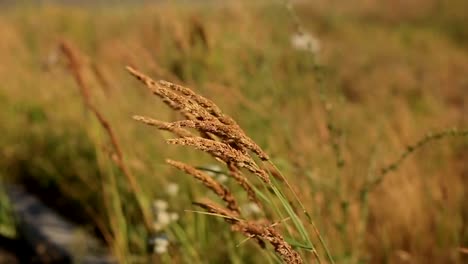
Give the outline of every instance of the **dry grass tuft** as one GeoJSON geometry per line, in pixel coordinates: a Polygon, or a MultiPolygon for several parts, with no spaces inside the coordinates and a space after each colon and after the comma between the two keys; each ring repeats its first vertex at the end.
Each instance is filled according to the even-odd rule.
{"type": "Polygon", "coordinates": [[[188,174],[193,176],[204,184],[208,188],[210,189],[223,200],[227,203],[227,207],[231,212],[231,213],[238,216],[240,214],[240,210],[238,204],[233,195],[229,190],[222,185],[207,174],[185,163],[167,159],[166,162],[172,166],[188,174]]]}
{"type": "Polygon", "coordinates": [[[303,261],[299,254],[286,242],[279,232],[275,230],[274,225],[270,225],[264,221],[258,222],[238,219],[237,217],[225,209],[209,200],[205,200],[202,202],[197,202],[196,204],[209,212],[223,216],[225,220],[229,223],[234,231],[241,232],[248,237],[256,239],[263,248],[263,241],[268,241],[273,247],[276,253],[282,258],[285,263],[297,263],[295,264],[303,263],[303,261]]]}
{"type": "MultiPolygon", "coordinates": [[[[249,199],[260,207],[264,208],[258,199],[254,190],[241,169],[246,169],[266,184],[271,185],[269,173],[258,165],[249,152],[256,154],[261,160],[268,161],[268,156],[253,140],[249,138],[233,119],[225,114],[211,101],[197,94],[188,88],[165,81],[154,81],[147,76],[130,67],[126,67],[130,73],[145,84],[152,92],[163,100],[169,107],[183,115],[187,120],[171,122],[165,122],[142,116],[134,116],[134,119],[162,130],[171,132],[179,138],[168,139],[167,143],[176,145],[189,146],[209,154],[227,166],[229,174],[246,193],[249,199]],[[201,136],[196,136],[186,129],[196,130],[201,136]]],[[[276,253],[287,263],[303,263],[300,256],[284,239],[269,221],[265,219],[258,221],[240,220],[241,214],[238,203],[232,192],[207,174],[187,164],[171,160],[166,160],[169,164],[201,181],[206,187],[210,189],[226,203],[226,208],[222,207],[210,201],[195,203],[209,212],[223,216],[226,221],[231,224],[232,229],[256,240],[260,246],[264,247],[265,242],[269,242],[273,247],[276,253]]]]}
{"type": "MultiPolygon", "coordinates": [[[[178,127],[182,127],[193,128],[205,133],[209,133],[214,135],[235,146],[244,152],[248,149],[258,155],[262,160],[268,160],[268,157],[254,141],[247,137],[240,127],[236,124],[228,124],[224,123],[223,119],[219,118],[222,123],[210,121],[188,120],[174,122],[171,126],[178,127]]],[[[230,118],[225,120],[231,120],[230,118]]]]}
{"type": "Polygon", "coordinates": [[[147,117],[141,116],[135,115],[137,116],[133,116],[133,119],[144,123],[150,126],[153,126],[161,130],[164,130],[173,133],[173,134],[182,138],[187,137],[192,137],[193,135],[191,132],[182,128],[175,127],[170,123],[161,121],[147,117]]]}
{"type": "Polygon", "coordinates": [[[232,118],[222,113],[218,106],[211,101],[197,94],[188,88],[165,81],[156,82],[147,76],[128,66],[127,70],[139,80],[143,82],[154,94],[158,96],[170,107],[174,110],[183,114],[189,120],[173,124],[173,126],[183,126],[197,129],[203,133],[210,133],[216,135],[223,141],[228,144],[232,144],[241,151],[249,150],[255,153],[261,160],[269,160],[268,155],[251,139],[247,136],[232,118]]]}
{"type": "Polygon", "coordinates": [[[170,139],[166,141],[170,144],[183,145],[191,146],[199,150],[203,151],[212,155],[213,156],[218,158],[227,163],[232,164],[240,168],[245,168],[251,172],[258,176],[266,183],[271,183],[268,174],[262,169],[260,169],[253,159],[247,154],[230,146],[230,145],[220,142],[199,137],[189,137],[191,138],[186,138],[170,139]]]}
{"type": "Polygon", "coordinates": [[[192,146],[198,149],[206,152],[222,160],[227,164],[233,163],[240,168],[245,168],[260,177],[264,182],[269,183],[269,177],[267,172],[259,167],[248,153],[248,150],[253,151],[261,160],[269,160],[268,155],[251,139],[246,135],[233,119],[226,115],[211,101],[197,94],[188,88],[177,85],[164,81],[157,82],[136,70],[130,67],[127,67],[130,73],[145,84],[153,93],[159,97],[171,108],[176,111],[181,113],[187,120],[169,123],[159,121],[145,117],[136,117],[138,120],[157,127],[161,129],[173,132],[181,138],[168,140],[168,143],[192,146]],[[188,133],[180,131],[184,127],[196,129],[204,137],[191,137],[188,133]]]}

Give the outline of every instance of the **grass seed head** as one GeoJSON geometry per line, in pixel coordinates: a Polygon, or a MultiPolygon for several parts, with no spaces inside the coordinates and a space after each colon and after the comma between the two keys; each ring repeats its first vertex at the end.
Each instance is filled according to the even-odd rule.
{"type": "Polygon", "coordinates": [[[153,93],[159,97],[170,107],[174,110],[183,114],[188,120],[177,122],[172,125],[177,126],[183,126],[197,129],[205,137],[213,139],[209,134],[214,134],[233,146],[238,146],[238,150],[245,151],[246,148],[258,155],[260,159],[265,160],[269,159],[267,154],[251,139],[243,131],[232,118],[224,114],[217,105],[208,99],[196,93],[188,88],[165,81],[160,81],[156,82],[149,77],[131,67],[127,67],[128,71],[139,80],[143,82],[153,93]]]}
{"type": "Polygon", "coordinates": [[[293,249],[290,244],[286,242],[279,232],[275,229],[273,225],[268,225],[268,223],[243,220],[238,218],[228,211],[210,200],[204,199],[203,201],[195,203],[194,204],[206,210],[211,213],[218,214],[224,217],[225,221],[231,224],[231,228],[235,231],[241,232],[248,237],[256,239],[258,241],[267,241],[272,245],[276,253],[282,258],[285,263],[289,263],[300,264],[304,262],[298,252],[293,249]]]}
{"type": "Polygon", "coordinates": [[[244,153],[224,143],[199,137],[191,137],[193,138],[188,138],[170,139],[166,141],[170,144],[185,145],[190,146],[210,154],[222,160],[226,163],[231,163],[240,168],[244,168],[248,170],[254,174],[260,177],[260,179],[269,184],[270,182],[268,173],[258,167],[258,166],[251,157],[244,153]]]}
{"type": "Polygon", "coordinates": [[[191,132],[185,129],[171,125],[171,123],[157,120],[149,117],[135,115],[133,118],[134,119],[138,121],[142,122],[150,126],[153,126],[161,130],[163,130],[168,131],[181,138],[186,137],[190,137],[194,136],[191,132]]]}
{"type": "Polygon", "coordinates": [[[202,182],[206,187],[210,189],[223,200],[227,203],[227,208],[232,212],[233,215],[239,216],[240,212],[238,204],[232,193],[226,188],[214,179],[207,174],[185,163],[168,159],[166,162],[172,166],[194,177],[198,180],[202,182]]]}
{"type": "Polygon", "coordinates": [[[168,88],[173,91],[178,92],[182,94],[187,98],[192,100],[202,107],[212,115],[218,119],[222,123],[228,125],[237,125],[237,123],[230,117],[222,113],[220,109],[215,103],[208,99],[202,96],[197,94],[190,89],[185,87],[161,80],[157,83],[168,88]]]}
{"type": "Polygon", "coordinates": [[[225,143],[233,145],[238,146],[238,149],[244,152],[247,149],[253,152],[259,156],[263,160],[269,160],[268,156],[254,141],[247,136],[245,134],[239,126],[235,125],[229,125],[223,124],[219,122],[213,121],[185,120],[172,123],[171,126],[178,127],[184,127],[193,128],[205,133],[210,133],[217,136],[225,143]]]}

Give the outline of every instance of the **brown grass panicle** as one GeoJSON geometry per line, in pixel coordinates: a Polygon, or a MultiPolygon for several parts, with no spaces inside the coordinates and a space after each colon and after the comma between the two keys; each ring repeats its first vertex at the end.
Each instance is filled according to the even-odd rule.
{"type": "MultiPolygon", "coordinates": [[[[169,122],[165,122],[154,119],[147,117],[135,115],[133,118],[138,121],[142,122],[150,126],[153,126],[161,130],[168,131],[181,138],[190,137],[195,137],[190,131],[179,127],[177,124],[184,121],[175,122],[171,123],[169,122]]],[[[229,171],[229,175],[245,190],[250,201],[254,202],[262,209],[262,205],[256,196],[255,192],[252,187],[248,181],[239,169],[231,162],[227,163],[229,171]]],[[[187,120],[188,123],[192,120],[187,120]]]]}
{"type": "MultiPolygon", "coordinates": [[[[255,153],[263,162],[270,160],[267,155],[253,140],[249,138],[234,120],[225,114],[211,101],[197,94],[188,88],[164,81],[157,82],[145,75],[130,67],[126,67],[130,73],[145,84],[153,93],[159,97],[170,107],[184,116],[186,120],[171,122],[165,122],[142,116],[134,116],[135,119],[144,123],[172,133],[179,138],[168,139],[167,143],[185,146],[189,146],[207,153],[226,165],[229,171],[229,175],[244,189],[250,201],[257,204],[259,208],[263,208],[253,188],[241,170],[243,168],[255,175],[262,181],[268,185],[272,184],[267,170],[260,167],[249,152],[255,153]],[[188,129],[196,130],[201,136],[194,135],[188,129]]],[[[255,221],[251,220],[242,220],[238,203],[230,190],[205,173],[187,164],[171,160],[166,160],[169,164],[201,181],[206,187],[210,189],[226,203],[226,207],[219,206],[210,201],[195,203],[209,212],[220,215],[229,223],[234,231],[241,232],[249,238],[253,238],[263,247],[267,241],[272,245],[276,253],[287,263],[303,263],[299,253],[294,250],[274,228],[267,219],[255,221]]]]}
{"type": "Polygon", "coordinates": [[[190,89],[164,80],[159,80],[158,84],[167,88],[171,90],[182,94],[189,99],[194,101],[208,111],[212,115],[224,124],[229,125],[238,125],[231,117],[224,115],[219,107],[210,100],[199,95],[194,92],[190,89]]]}
{"type": "Polygon", "coordinates": [[[168,106],[184,115],[189,120],[200,121],[192,124],[188,123],[184,123],[178,124],[193,127],[204,133],[211,133],[219,137],[221,140],[230,141],[225,143],[235,143],[236,147],[243,151],[246,149],[252,151],[262,160],[269,160],[268,156],[253,140],[248,137],[232,118],[226,115],[211,101],[202,96],[197,94],[188,88],[165,81],[156,82],[147,76],[132,68],[127,65],[127,70],[139,80],[143,82],[153,93],[161,98],[168,106]]]}
{"type": "Polygon", "coordinates": [[[178,127],[182,127],[193,128],[205,133],[209,133],[214,135],[218,137],[239,149],[244,150],[250,150],[259,156],[261,159],[266,160],[268,159],[267,155],[263,153],[262,149],[251,139],[245,135],[241,128],[237,125],[220,124],[219,122],[206,121],[192,120],[185,120],[181,121],[173,122],[170,126],[178,127]]]}
{"type": "Polygon", "coordinates": [[[209,200],[206,199],[200,202],[195,202],[194,204],[208,211],[208,212],[222,216],[231,226],[232,230],[241,232],[248,237],[256,239],[260,246],[264,247],[263,241],[268,241],[273,247],[275,251],[282,259],[286,263],[293,263],[298,264],[303,263],[301,256],[287,243],[281,235],[274,227],[275,226],[269,224],[264,221],[259,222],[240,219],[233,214],[231,212],[209,200]]]}
{"type": "Polygon", "coordinates": [[[183,127],[194,128],[202,135],[209,135],[209,138],[199,137],[189,137],[187,133],[181,134],[175,134],[182,138],[168,140],[168,143],[192,146],[198,149],[206,152],[228,163],[234,164],[240,168],[244,168],[255,174],[266,183],[270,183],[269,175],[266,171],[260,168],[249,154],[247,150],[254,152],[261,160],[268,160],[268,156],[253,140],[246,136],[240,127],[229,117],[223,114],[221,110],[211,101],[197,94],[188,88],[173,84],[164,81],[156,82],[149,77],[130,67],[127,67],[130,73],[145,84],[154,94],[158,96],[170,107],[174,110],[183,114],[188,120],[181,121],[170,124],[154,120],[150,122],[151,118],[143,117],[137,117],[140,121],[157,126],[165,130],[171,130],[180,129],[183,127]],[[221,141],[216,141],[215,135],[221,141]]]}
{"type": "Polygon", "coordinates": [[[150,126],[153,126],[160,130],[164,130],[172,133],[177,136],[181,138],[194,136],[191,132],[185,129],[173,126],[171,122],[165,122],[151,118],[143,116],[136,115],[132,117],[134,118],[133,119],[144,123],[150,126]]]}
{"type": "MultiPolygon", "coordinates": [[[[138,121],[142,122],[150,126],[153,126],[161,130],[168,131],[181,138],[190,137],[195,137],[191,132],[176,125],[174,125],[180,122],[173,122],[173,123],[161,121],[147,117],[137,115],[132,117],[138,121]]],[[[229,175],[245,190],[250,201],[254,202],[262,209],[262,205],[256,196],[255,192],[250,184],[241,171],[237,168],[233,162],[228,162],[227,164],[229,171],[229,175]]]]}
{"type": "Polygon", "coordinates": [[[213,178],[207,174],[189,165],[182,162],[167,159],[166,162],[172,166],[188,174],[193,176],[204,184],[208,188],[210,189],[221,198],[226,202],[228,208],[233,215],[240,216],[240,211],[239,206],[236,200],[233,195],[228,189],[218,182],[213,178]]]}
{"type": "Polygon", "coordinates": [[[174,110],[181,113],[188,119],[194,119],[206,121],[209,120],[215,120],[217,119],[213,116],[205,109],[194,101],[187,97],[171,90],[164,86],[158,83],[147,76],[128,66],[127,65],[127,70],[134,76],[139,80],[143,82],[151,91],[154,94],[162,99],[164,103],[174,110]]]}
{"type": "Polygon", "coordinates": [[[208,153],[222,160],[227,163],[234,163],[237,167],[246,169],[258,176],[262,180],[269,185],[270,181],[268,174],[263,169],[259,168],[253,159],[247,154],[234,148],[227,144],[220,142],[203,138],[204,137],[191,137],[187,138],[169,139],[166,141],[170,144],[193,146],[195,148],[208,153]]]}
{"type": "Polygon", "coordinates": [[[84,79],[82,71],[83,69],[83,63],[81,57],[71,43],[66,40],[62,40],[59,44],[59,48],[60,50],[68,61],[68,68],[73,77],[77,83],[80,92],[83,100],[87,107],[91,106],[90,97],[90,90],[84,79]]]}

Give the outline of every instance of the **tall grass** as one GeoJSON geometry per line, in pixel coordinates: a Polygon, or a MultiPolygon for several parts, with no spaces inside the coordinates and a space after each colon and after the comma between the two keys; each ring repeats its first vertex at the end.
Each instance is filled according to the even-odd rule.
{"type": "Polygon", "coordinates": [[[7,194],[4,185],[0,189],[0,236],[8,238],[13,239],[17,238],[18,234],[17,233],[17,220],[14,214],[11,202],[7,194]]]}
{"type": "MultiPolygon", "coordinates": [[[[427,17],[444,24],[449,13],[431,13],[431,1],[410,3],[391,12],[364,0],[361,5],[344,4],[338,8],[325,1],[313,7],[305,4],[295,9],[303,28],[314,33],[320,41],[321,84],[317,83],[317,68],[307,51],[291,48],[290,39],[296,26],[282,3],[265,5],[233,4],[209,9],[172,5],[119,8],[85,9],[53,6],[4,10],[0,19],[0,55],[4,61],[0,66],[1,130],[6,131],[0,139],[0,167],[6,178],[24,183],[49,203],[76,221],[96,228],[123,262],[156,261],[175,263],[276,262],[282,258],[268,240],[281,234],[287,252],[297,252],[305,263],[317,260],[331,262],[327,252],[336,263],[462,262],[467,258],[459,249],[467,246],[466,169],[466,111],[465,72],[468,68],[466,49],[451,32],[440,31],[444,26],[425,23],[427,17]],[[193,120],[157,102],[145,89],[140,89],[122,68],[129,65],[155,78],[171,81],[160,85],[172,92],[171,83],[182,83],[211,99],[242,128],[243,134],[232,133],[215,120],[193,120]],[[82,81],[87,85],[92,104],[111,126],[112,136],[82,99],[76,81],[70,76],[69,61],[61,52],[56,43],[67,38],[79,51],[82,81]],[[215,152],[218,158],[242,158],[242,168],[223,165],[205,151],[215,152]],[[168,131],[151,131],[130,119],[136,114],[139,120],[176,134],[180,138],[170,139],[168,131]],[[256,151],[225,153],[218,147],[226,145],[236,150],[250,147],[256,151]],[[116,139],[126,169],[122,170],[112,137],[116,139]],[[176,168],[189,171],[204,184],[197,184],[176,168]],[[186,138],[200,130],[205,140],[191,141],[186,138]],[[259,250],[257,238],[264,239],[269,250],[259,250]],[[175,196],[168,191],[174,183],[179,187],[175,196]],[[162,161],[168,158],[185,163],[171,161],[172,168],[162,161]],[[455,138],[447,127],[458,127],[455,138]],[[231,233],[226,223],[240,231],[231,233]],[[63,197],[61,204],[51,197],[63,197]],[[160,220],[166,221],[172,218],[163,228],[160,220]],[[189,206],[195,200],[199,206],[189,206]],[[161,138],[169,139],[169,146],[161,138]]],[[[189,92],[189,106],[197,106],[189,92]]]]}
{"type": "MultiPolygon", "coordinates": [[[[261,210],[268,218],[253,220],[246,219],[240,208],[239,203],[231,191],[202,171],[182,162],[167,160],[168,164],[194,177],[200,181],[226,203],[225,209],[209,200],[194,203],[216,216],[224,218],[231,226],[233,230],[243,233],[250,239],[255,239],[261,247],[265,248],[265,241],[269,242],[278,256],[286,263],[303,263],[303,258],[291,246],[286,240],[293,241],[298,239],[285,239],[274,227],[285,220],[276,219],[277,223],[273,224],[275,212],[279,216],[285,215],[294,223],[296,230],[292,231],[291,227],[284,227],[290,232],[300,234],[303,241],[295,242],[313,251],[320,263],[320,259],[303,224],[278,186],[272,182],[269,171],[257,163],[249,152],[254,153],[260,160],[269,161],[268,155],[250,138],[246,134],[232,118],[226,115],[211,101],[187,88],[164,81],[156,82],[129,66],[128,70],[148,87],[152,93],[160,97],[164,103],[174,110],[181,113],[186,119],[169,123],[146,117],[137,116],[134,118],[162,130],[170,131],[179,138],[166,140],[170,144],[189,146],[207,153],[220,162],[229,170],[229,174],[245,192],[251,202],[261,210]],[[276,195],[260,203],[256,193],[266,192],[258,188],[254,192],[251,183],[254,179],[249,180],[244,174],[241,169],[248,171],[259,180],[267,189],[271,188],[276,195]],[[188,129],[195,129],[200,135],[192,134],[188,129]],[[277,212],[267,210],[271,206],[275,207],[277,212]]],[[[273,175],[282,175],[278,171],[274,171],[273,175]]],[[[287,182],[286,178],[281,176],[282,182],[287,182]]],[[[268,197],[263,193],[261,197],[268,197]]]]}

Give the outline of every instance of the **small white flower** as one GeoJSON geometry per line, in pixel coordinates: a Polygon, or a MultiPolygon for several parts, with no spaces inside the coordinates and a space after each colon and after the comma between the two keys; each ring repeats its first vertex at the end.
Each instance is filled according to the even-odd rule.
{"type": "Polygon", "coordinates": [[[317,38],[310,34],[306,33],[297,33],[293,35],[292,35],[290,40],[291,42],[292,47],[296,49],[296,50],[307,51],[311,52],[315,54],[319,52],[320,50],[320,42],[317,38]]]}
{"type": "Polygon", "coordinates": [[[166,211],[162,211],[157,214],[157,222],[161,224],[164,228],[165,227],[169,224],[170,224],[171,220],[171,215],[166,211]]]}
{"type": "Polygon", "coordinates": [[[166,252],[167,252],[167,247],[161,246],[155,246],[154,248],[154,252],[158,254],[162,254],[166,252]]]}
{"type": "Polygon", "coordinates": [[[155,245],[162,246],[168,246],[169,244],[169,240],[165,237],[159,237],[155,238],[155,242],[154,240],[155,245]]]}
{"type": "Polygon", "coordinates": [[[168,184],[166,188],[166,191],[169,196],[174,197],[178,194],[179,189],[179,185],[176,183],[171,182],[171,183],[168,184]]]}
{"type": "Polygon", "coordinates": [[[179,217],[177,213],[168,211],[168,204],[166,201],[157,199],[153,201],[153,208],[154,212],[155,220],[153,223],[153,229],[156,231],[161,231],[165,229],[172,222],[177,221],[179,217]]]}
{"type": "Polygon", "coordinates": [[[166,211],[168,207],[168,205],[167,201],[162,200],[158,199],[153,201],[153,207],[156,212],[166,211]]]}
{"type": "Polygon", "coordinates": [[[156,220],[157,221],[153,222],[153,227],[155,231],[159,231],[163,230],[170,224],[171,220],[170,214],[165,211],[164,211],[157,214],[156,220]]]}
{"type": "Polygon", "coordinates": [[[179,219],[179,215],[178,214],[173,212],[174,213],[170,213],[170,220],[174,222],[178,220],[179,219]]]}
{"type": "Polygon", "coordinates": [[[166,252],[169,245],[169,241],[165,238],[161,237],[159,237],[154,240],[154,252],[158,254],[162,254],[166,252]]]}

